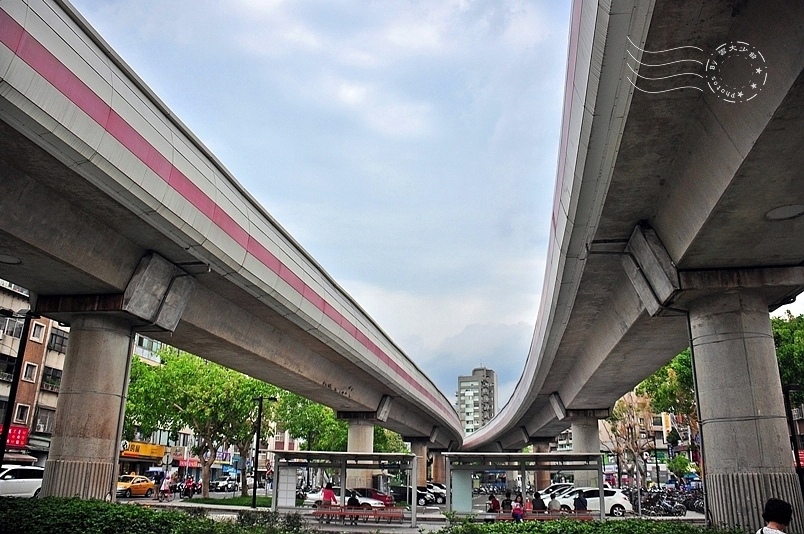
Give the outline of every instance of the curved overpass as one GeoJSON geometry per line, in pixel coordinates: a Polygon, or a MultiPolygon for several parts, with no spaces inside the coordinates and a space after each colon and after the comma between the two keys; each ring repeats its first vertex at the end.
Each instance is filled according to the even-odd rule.
{"type": "Polygon", "coordinates": [[[462,437],[458,417],[451,402],[238,182],[146,86],[66,1],[11,0],[0,3],[0,173],[2,186],[0,228],[0,276],[38,294],[37,312],[68,322],[78,314],[91,312],[121,318],[146,335],[300,394],[352,417],[368,417],[410,439],[422,439],[440,448],[459,447],[462,437]],[[156,311],[138,310],[130,297],[139,291],[146,301],[157,293],[156,311]],[[164,278],[141,291],[156,271],[164,278]]]}
{"type": "Polygon", "coordinates": [[[511,399],[488,425],[465,438],[464,450],[516,450],[533,441],[551,438],[568,427],[573,413],[603,416],[616,400],[690,344],[686,304],[711,289],[729,289],[733,279],[759,293],[771,309],[787,302],[804,289],[801,266],[804,261],[804,218],[773,219],[773,209],[804,203],[802,104],[804,100],[803,65],[804,11],[790,3],[776,2],[735,6],[717,2],[578,1],[574,2],[557,182],[542,302],[526,366],[511,399]],[[634,87],[629,52],[647,64],[689,58],[705,61],[722,43],[745,41],[764,52],[770,72],[767,84],[751,102],[731,103],[715,97],[702,81],[700,90],[665,91],[664,82],[639,79],[634,87]],[[667,256],[654,267],[667,276],[654,276],[640,251],[639,241],[667,256]],[[674,55],[644,55],[638,50],[659,51],[687,45],[699,46],[704,52],[677,51],[674,55]]]}

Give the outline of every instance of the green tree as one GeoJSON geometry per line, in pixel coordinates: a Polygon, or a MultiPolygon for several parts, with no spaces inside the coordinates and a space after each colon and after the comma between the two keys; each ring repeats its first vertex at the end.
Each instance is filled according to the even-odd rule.
{"type": "Polygon", "coordinates": [[[338,422],[332,409],[314,402],[294,393],[284,391],[279,394],[276,410],[277,422],[294,438],[302,441],[301,446],[306,450],[346,450],[346,424],[341,421],[341,428],[343,433],[342,446],[332,447],[338,443],[337,434],[338,422]]]}
{"type": "Polygon", "coordinates": [[[650,400],[651,409],[655,413],[667,412],[675,415],[675,420],[681,422],[689,428],[689,442],[691,450],[695,450],[697,446],[697,438],[699,431],[699,423],[694,383],[691,354],[689,348],[681,352],[667,364],[650,376],[637,386],[636,390],[638,394],[647,396],[650,400]]]}
{"type": "MultiPolygon", "coordinates": [[[[782,385],[797,385],[804,388],[804,315],[794,316],[788,311],[784,317],[771,317],[771,323],[782,385]]],[[[796,392],[791,395],[791,401],[797,405],[804,403],[804,392],[796,392]]]]}
{"type": "Polygon", "coordinates": [[[667,466],[668,470],[674,474],[679,480],[683,480],[684,475],[690,471],[690,461],[684,454],[678,454],[667,462],[667,466]]]}
{"type": "Polygon", "coordinates": [[[383,428],[379,426],[375,426],[374,431],[374,452],[397,453],[406,453],[410,451],[399,434],[393,431],[383,428]]]}
{"type": "Polygon", "coordinates": [[[158,402],[154,402],[155,398],[159,393],[159,367],[144,362],[139,358],[134,358],[131,365],[123,431],[123,437],[127,440],[134,440],[138,430],[142,436],[150,436],[167,422],[168,416],[163,407],[158,402]]]}
{"type": "Polygon", "coordinates": [[[170,347],[160,352],[163,364],[160,375],[162,406],[172,411],[174,416],[168,428],[174,435],[182,428],[186,426],[194,433],[196,441],[192,452],[198,456],[202,469],[202,495],[208,498],[211,467],[217,457],[217,453],[228,446],[227,434],[231,431],[232,420],[242,416],[247,407],[254,407],[251,398],[242,399],[238,383],[242,380],[243,374],[170,347]]]}
{"type": "Polygon", "coordinates": [[[604,442],[609,451],[618,455],[621,464],[629,474],[629,478],[633,479],[634,474],[638,471],[643,480],[646,473],[646,467],[643,453],[653,449],[653,439],[648,435],[646,425],[651,421],[652,415],[650,408],[650,401],[647,397],[639,395],[634,392],[629,392],[617,401],[614,407],[605,427],[607,438],[604,442]]]}
{"type": "MultiPolygon", "coordinates": [[[[273,434],[273,405],[268,398],[277,396],[279,389],[273,386],[239,373],[231,371],[235,373],[229,385],[234,389],[232,397],[236,399],[230,407],[230,418],[221,430],[226,442],[234,446],[237,450],[242,462],[250,456],[255,436],[259,410],[256,398],[263,397],[263,408],[261,428],[261,440],[273,434]]],[[[243,467],[240,473],[241,496],[248,496],[248,487],[246,483],[247,473],[243,467]]],[[[256,485],[257,477],[255,472],[254,482],[256,485]]]]}

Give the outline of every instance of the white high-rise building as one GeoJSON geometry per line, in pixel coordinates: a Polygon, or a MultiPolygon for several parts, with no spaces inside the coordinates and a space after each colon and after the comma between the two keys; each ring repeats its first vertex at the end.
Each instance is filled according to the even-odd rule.
{"type": "Polygon", "coordinates": [[[498,391],[496,371],[482,367],[473,369],[471,376],[458,376],[458,385],[456,409],[459,415],[461,423],[466,434],[472,433],[490,421],[498,411],[497,391],[498,391]]]}

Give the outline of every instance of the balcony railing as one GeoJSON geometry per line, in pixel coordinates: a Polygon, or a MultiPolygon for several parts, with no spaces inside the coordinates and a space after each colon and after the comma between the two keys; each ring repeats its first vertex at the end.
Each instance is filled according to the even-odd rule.
{"type": "Polygon", "coordinates": [[[47,391],[58,393],[60,388],[60,384],[46,382],[42,382],[41,385],[41,389],[47,391]]]}
{"type": "Polygon", "coordinates": [[[5,372],[0,372],[0,381],[2,381],[11,382],[13,378],[13,374],[5,372]]]}

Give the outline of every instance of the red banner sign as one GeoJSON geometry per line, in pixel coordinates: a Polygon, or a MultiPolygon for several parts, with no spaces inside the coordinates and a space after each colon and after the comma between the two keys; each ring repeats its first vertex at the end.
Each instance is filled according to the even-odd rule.
{"type": "MultiPolygon", "coordinates": [[[[21,448],[27,446],[29,435],[29,430],[26,426],[11,425],[8,435],[7,442],[7,447],[14,448],[21,448]]],[[[0,423],[0,433],[3,427],[0,423]]]]}

